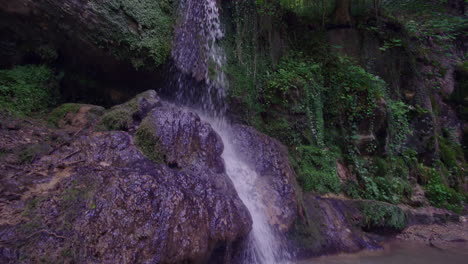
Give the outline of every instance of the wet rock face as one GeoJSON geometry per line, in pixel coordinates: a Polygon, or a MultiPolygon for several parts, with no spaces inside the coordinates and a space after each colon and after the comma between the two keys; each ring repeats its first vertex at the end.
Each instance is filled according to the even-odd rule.
{"type": "Polygon", "coordinates": [[[202,122],[199,116],[191,112],[184,111],[168,105],[154,109],[143,121],[139,129],[140,131],[145,130],[153,136],[158,141],[157,148],[153,150],[162,152],[164,162],[174,167],[181,168],[192,166],[195,167],[205,166],[219,173],[224,172],[224,165],[221,156],[223,149],[223,144],[221,138],[215,132],[208,123],[202,122]]]}
{"type": "Polygon", "coordinates": [[[2,216],[0,227],[0,263],[17,263],[20,259],[27,263],[36,263],[40,261],[82,263],[203,263],[208,261],[216,250],[216,260],[222,255],[228,256],[233,247],[249,233],[252,223],[251,217],[236,192],[231,181],[224,171],[224,166],[220,157],[223,147],[218,135],[195,114],[168,105],[155,107],[146,118],[153,127],[169,160],[177,162],[177,168],[173,168],[166,163],[157,163],[147,158],[136,145],[132,133],[122,131],[100,132],[87,131],[76,139],[52,151],[36,161],[24,171],[16,172],[18,178],[35,176],[35,181],[24,187],[17,196],[2,197],[0,201],[2,216]]]}
{"type": "Polygon", "coordinates": [[[334,254],[344,252],[349,253],[358,251],[362,249],[376,249],[380,246],[359,228],[363,217],[361,211],[357,202],[352,200],[331,199],[313,196],[313,194],[305,194],[303,198],[304,212],[304,218],[298,220],[291,233],[291,241],[298,257],[303,258],[314,256],[329,254],[334,254]]]}
{"type": "Polygon", "coordinates": [[[234,125],[232,133],[234,140],[234,144],[240,154],[246,163],[252,166],[260,177],[256,184],[265,200],[264,203],[267,207],[267,215],[270,217],[269,222],[274,225],[282,231],[287,231],[291,226],[296,218],[298,205],[297,199],[295,174],[289,162],[289,157],[287,149],[278,141],[263,134],[250,127],[241,125],[234,125]]]}

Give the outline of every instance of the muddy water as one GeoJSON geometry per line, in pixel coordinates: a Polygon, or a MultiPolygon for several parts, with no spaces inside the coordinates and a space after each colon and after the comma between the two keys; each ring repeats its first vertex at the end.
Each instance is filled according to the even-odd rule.
{"type": "Polygon", "coordinates": [[[311,259],[299,262],[298,264],[468,264],[468,242],[452,243],[444,249],[431,247],[427,245],[418,243],[397,241],[399,242],[393,242],[385,246],[386,249],[374,251],[366,251],[356,254],[346,254],[334,256],[330,256],[311,259]]]}

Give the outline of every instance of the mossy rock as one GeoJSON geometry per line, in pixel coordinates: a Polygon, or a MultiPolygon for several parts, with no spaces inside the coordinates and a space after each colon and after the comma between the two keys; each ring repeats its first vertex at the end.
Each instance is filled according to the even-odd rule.
{"type": "Polygon", "coordinates": [[[140,94],[139,94],[134,98],[127,102],[123,104],[115,106],[105,113],[98,124],[97,129],[101,131],[105,131],[118,130],[128,131],[144,118],[148,113],[152,109],[157,106],[160,102],[159,98],[154,90],[149,90],[140,94]]]}
{"type": "MultiPolygon", "coordinates": [[[[171,52],[173,29],[175,18],[176,1],[170,0],[112,0],[96,4],[97,11],[104,16],[114,24],[116,28],[108,29],[104,32],[122,45],[112,47],[112,51],[119,57],[125,58],[129,58],[135,68],[151,65],[158,66],[165,63],[171,52]],[[126,49],[121,48],[126,45],[126,49]]],[[[99,41],[106,42],[102,37],[99,41]]]]}

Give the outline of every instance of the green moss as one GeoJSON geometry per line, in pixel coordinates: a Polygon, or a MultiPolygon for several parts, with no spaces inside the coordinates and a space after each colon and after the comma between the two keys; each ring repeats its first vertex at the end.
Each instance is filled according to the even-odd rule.
{"type": "Polygon", "coordinates": [[[135,98],[126,103],[113,107],[103,115],[97,127],[98,130],[106,131],[117,130],[122,130],[126,131],[132,126],[133,122],[133,116],[138,110],[139,105],[138,104],[138,100],[135,98]]]}
{"type": "Polygon", "coordinates": [[[65,117],[68,113],[74,113],[78,112],[78,111],[82,105],[80,104],[70,103],[66,103],[54,109],[49,115],[47,121],[56,126],[58,126],[59,121],[65,117]]]}
{"type": "Polygon", "coordinates": [[[140,102],[145,101],[153,105],[157,104],[158,100],[157,95],[155,98],[155,92],[152,90],[148,90],[137,95],[132,99],[124,104],[118,105],[113,107],[104,114],[98,124],[96,128],[101,131],[114,130],[122,130],[127,131],[134,123],[135,114],[136,116],[141,109],[140,102]]]}
{"type": "Polygon", "coordinates": [[[131,112],[129,109],[125,108],[115,108],[117,109],[112,109],[103,116],[98,126],[99,130],[124,130],[124,131],[128,130],[132,123],[131,112]]]}
{"type": "Polygon", "coordinates": [[[159,140],[154,134],[154,129],[149,124],[144,121],[140,126],[137,131],[135,135],[135,143],[146,157],[155,162],[160,163],[164,162],[164,156],[161,150],[159,140]]]}
{"type": "Polygon", "coordinates": [[[384,203],[376,202],[366,202],[362,204],[363,218],[361,224],[363,228],[370,230],[380,230],[401,231],[406,227],[407,223],[407,219],[405,214],[402,209],[394,205],[384,203]]]}
{"type": "Polygon", "coordinates": [[[45,111],[50,107],[56,104],[59,95],[57,83],[57,79],[52,70],[45,66],[28,65],[26,66],[20,66],[7,70],[0,70],[0,109],[2,109],[21,116],[28,115],[32,113],[45,111]]]}

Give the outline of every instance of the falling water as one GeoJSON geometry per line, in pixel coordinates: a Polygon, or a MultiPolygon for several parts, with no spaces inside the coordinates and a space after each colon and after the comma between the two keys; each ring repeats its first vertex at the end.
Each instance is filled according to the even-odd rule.
{"type": "Polygon", "coordinates": [[[233,182],[239,196],[251,214],[253,222],[252,230],[248,239],[248,243],[243,254],[243,263],[267,264],[284,263],[288,257],[282,249],[280,242],[273,229],[268,222],[268,218],[260,193],[256,189],[255,183],[258,177],[257,173],[249,166],[241,160],[229,132],[231,130],[229,124],[225,121],[226,103],[226,92],[228,87],[223,67],[226,61],[226,57],[218,41],[224,37],[221,25],[216,0],[182,0],[180,4],[178,25],[175,34],[175,40],[173,54],[174,63],[177,69],[177,99],[178,103],[195,108],[205,120],[211,123],[214,128],[222,138],[225,148],[222,156],[225,162],[227,173],[233,182]]]}
{"type": "Polygon", "coordinates": [[[228,88],[225,74],[222,68],[227,60],[223,50],[217,42],[224,37],[220,21],[218,8],[216,4],[216,0],[181,0],[179,10],[180,16],[175,34],[175,42],[172,56],[174,60],[175,65],[180,72],[177,77],[177,101],[183,104],[198,108],[204,113],[219,118],[223,118],[226,111],[226,103],[225,105],[226,92],[228,88]],[[196,88],[199,89],[193,89],[191,81],[186,81],[188,75],[195,80],[204,84],[196,88]],[[193,100],[202,100],[200,102],[193,100]]]}

